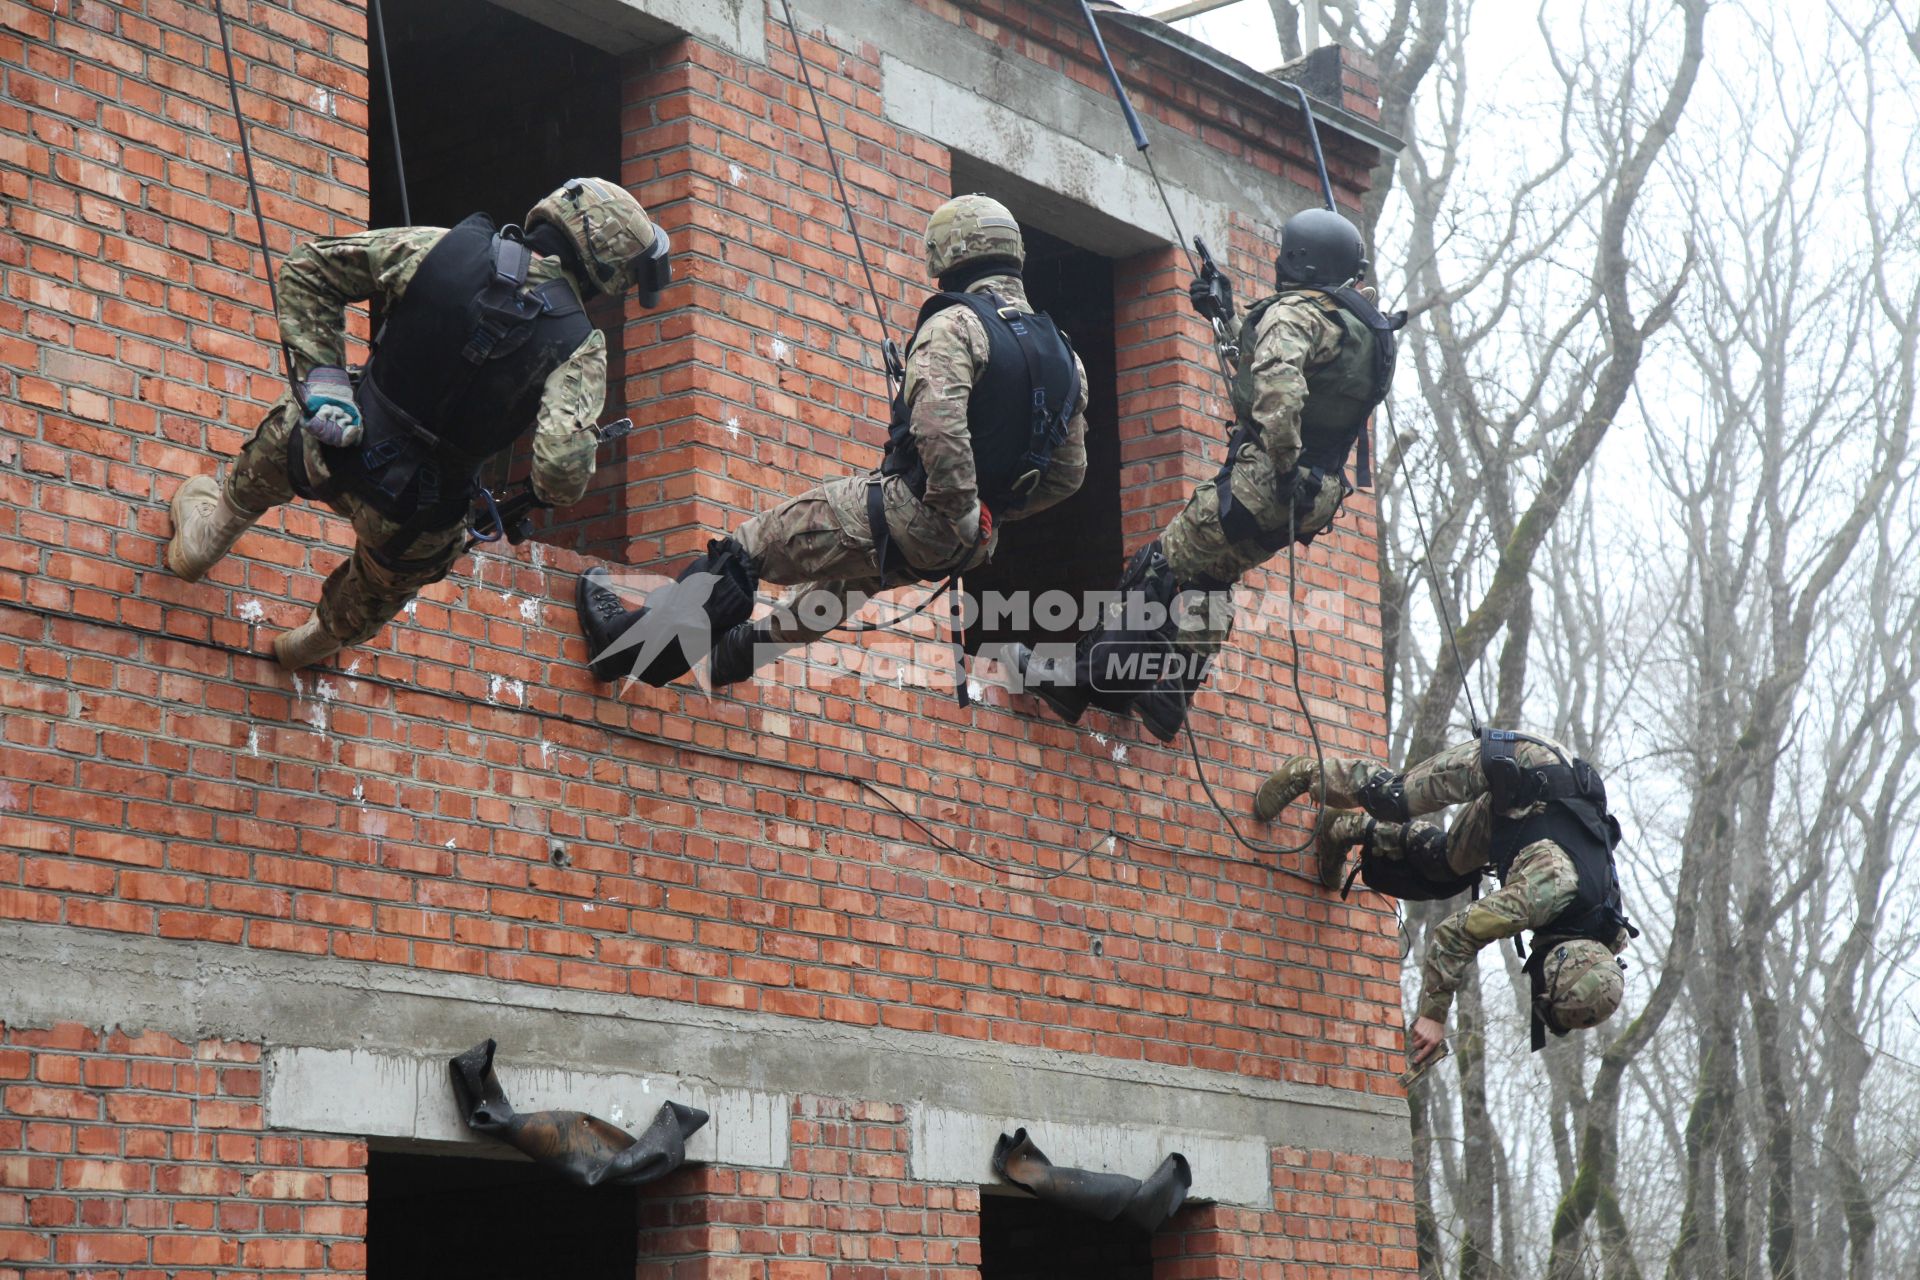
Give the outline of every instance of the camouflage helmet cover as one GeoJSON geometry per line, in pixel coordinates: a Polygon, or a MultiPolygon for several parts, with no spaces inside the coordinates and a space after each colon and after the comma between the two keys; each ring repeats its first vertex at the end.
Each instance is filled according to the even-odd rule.
{"type": "Polygon", "coordinates": [[[1019,226],[1012,214],[1002,203],[983,195],[967,194],[951,199],[934,212],[929,221],[925,239],[927,266],[930,275],[937,278],[967,262],[985,258],[1007,258],[1017,266],[1024,264],[1024,246],[1019,226]]]}
{"type": "Polygon", "coordinates": [[[1620,1006],[1624,990],[1623,975],[1611,949],[1601,943],[1587,939],[1572,939],[1557,944],[1544,963],[1546,998],[1559,1025],[1569,1031],[1593,1027],[1607,1020],[1620,1006]]]}
{"type": "Polygon", "coordinates": [[[650,264],[665,261],[666,234],[654,226],[639,201],[625,188],[604,178],[573,178],[534,205],[524,221],[528,231],[546,222],[555,225],[574,247],[591,279],[586,282],[603,293],[617,295],[650,283],[650,264]]]}

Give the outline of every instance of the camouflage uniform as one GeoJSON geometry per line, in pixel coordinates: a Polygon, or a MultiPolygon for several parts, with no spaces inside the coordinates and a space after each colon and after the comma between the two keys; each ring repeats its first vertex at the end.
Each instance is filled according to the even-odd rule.
{"type": "MultiPolygon", "coordinates": [[[[1294,474],[1301,449],[1300,420],[1308,393],[1305,372],[1330,361],[1339,353],[1343,331],[1329,316],[1339,305],[1324,294],[1296,289],[1262,315],[1249,351],[1240,358],[1254,361],[1253,417],[1261,428],[1258,441],[1240,445],[1231,474],[1234,502],[1254,518],[1263,533],[1284,533],[1292,520],[1295,536],[1317,533],[1331,525],[1344,496],[1344,478],[1336,472],[1324,475],[1309,508],[1304,494],[1297,514],[1281,480],[1294,474]]],[[[1159,540],[1176,579],[1183,584],[1214,582],[1229,584],[1212,602],[1190,601],[1191,610],[1181,618],[1176,641],[1187,652],[1215,655],[1227,640],[1233,613],[1229,588],[1245,573],[1265,563],[1274,554],[1254,540],[1233,542],[1222,528],[1216,479],[1199,484],[1187,504],[1174,518],[1159,540]]],[[[1237,340],[1240,320],[1227,326],[1227,339],[1237,340]]]]}
{"type": "MultiPolygon", "coordinates": [[[[388,310],[400,300],[424,258],[445,232],[437,227],[382,229],[303,243],[287,259],[278,277],[280,332],[294,356],[295,376],[304,379],[313,367],[345,363],[345,307],[352,302],[377,297],[388,310]]],[[[386,568],[370,554],[402,527],[345,491],[328,504],[353,523],[357,541],[352,557],[329,576],[316,611],[321,627],[346,647],[368,641],[424,586],[445,576],[464,551],[465,525],[424,532],[396,556],[409,565],[403,572],[386,568]]],[[[606,359],[604,338],[596,330],[546,382],[534,437],[533,485],[541,501],[561,507],[580,500],[594,471],[597,442],[594,429],[605,398],[606,359]]],[[[287,467],[289,437],[300,429],[301,413],[285,396],[272,407],[253,438],[243,448],[225,484],[232,504],[256,515],[296,497],[287,467]]],[[[306,472],[317,486],[330,478],[320,448],[311,436],[301,435],[306,472]]],[[[559,258],[536,255],[528,272],[529,285],[563,277],[559,258]]]]}
{"type": "MultiPolygon", "coordinates": [[[[878,471],[828,482],[744,523],[734,536],[766,583],[797,586],[790,601],[821,591],[845,599],[854,592],[873,593],[899,582],[884,580],[867,516],[868,490],[877,478],[882,483],[889,539],[912,567],[931,575],[965,570],[990,560],[997,546],[997,530],[983,542],[979,539],[979,498],[968,421],[969,396],[988,363],[989,337],[979,317],[966,307],[952,306],[936,313],[924,325],[907,353],[905,391],[914,439],[927,474],[924,496],[916,498],[904,476],[880,477],[878,471]]],[[[997,520],[1014,521],[1046,509],[1076,493],[1085,475],[1085,371],[1074,358],[1082,392],[1072,408],[1066,439],[1055,449],[1047,475],[1021,510],[994,514],[997,520]]],[[[1020,277],[1010,274],[989,276],[973,284],[966,292],[991,292],[1022,311],[1032,310],[1020,277]]],[[[786,645],[808,642],[827,633],[808,629],[790,609],[780,609],[771,623],[772,638],[786,645]]]]}
{"type": "MultiPolygon", "coordinates": [[[[1417,1015],[1445,1021],[1455,991],[1480,950],[1491,943],[1546,926],[1568,909],[1577,895],[1577,873],[1572,859],[1553,841],[1541,839],[1520,849],[1502,887],[1450,915],[1435,929],[1421,964],[1423,984],[1417,1015]]],[[[1468,741],[1452,746],[1409,769],[1403,777],[1409,816],[1417,817],[1459,804],[1467,805],[1446,828],[1447,863],[1458,874],[1469,874],[1488,862],[1493,814],[1478,741],[1468,741]]],[[[1395,859],[1423,823],[1376,823],[1364,813],[1349,812],[1361,803],[1360,791],[1384,767],[1376,761],[1327,757],[1324,770],[1328,843],[1354,843],[1370,837],[1376,852],[1395,859]]],[[[1312,757],[1296,757],[1274,775],[1280,791],[1303,795],[1317,788],[1323,773],[1312,757]]],[[[1554,764],[1563,759],[1551,749],[1525,739],[1516,745],[1516,759],[1523,768],[1554,764]]],[[[1544,803],[1508,813],[1518,819],[1546,809],[1544,803]]],[[[1623,929],[1611,945],[1616,954],[1624,950],[1630,938],[1623,929]]],[[[1535,936],[1534,950],[1550,948],[1556,939],[1535,936]]]]}

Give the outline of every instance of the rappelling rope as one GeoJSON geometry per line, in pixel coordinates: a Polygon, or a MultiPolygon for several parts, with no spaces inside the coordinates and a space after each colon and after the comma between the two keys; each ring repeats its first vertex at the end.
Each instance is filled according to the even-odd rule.
{"type": "MultiPolygon", "coordinates": [[[[227,18],[221,0],[210,0],[216,16],[224,55],[226,77],[261,249],[265,279],[278,331],[279,310],[276,285],[261,198],[256,180],[246,121],[241,108],[227,18]]],[[[295,378],[293,356],[282,331],[279,343],[283,358],[283,369],[296,411],[304,399],[295,378]]]]}
{"type": "MultiPolygon", "coordinates": [[[[905,369],[903,356],[889,329],[884,306],[865,248],[840,164],[814,83],[790,0],[782,0],[786,25],[793,41],[795,55],[829,161],[829,166],[865,278],[868,292],[881,337],[882,358],[887,380],[890,400],[904,389],[905,369]]],[[[839,629],[854,633],[893,632],[903,623],[920,614],[954,584],[954,575],[950,575],[914,608],[883,623],[867,624],[844,624],[839,629]]]]}
{"type": "MultiPolygon", "coordinates": [[[[1292,659],[1292,689],[1309,730],[1317,766],[1318,785],[1314,788],[1315,816],[1308,835],[1298,846],[1265,845],[1248,839],[1220,803],[1206,777],[1189,717],[1183,727],[1197,776],[1208,799],[1241,846],[1258,855],[1294,855],[1312,848],[1325,816],[1324,749],[1316,719],[1306,699],[1300,681],[1300,649],[1295,612],[1297,542],[1293,540],[1295,512],[1289,502],[1288,585],[1288,630],[1292,659]]],[[[1188,247],[1185,234],[1152,158],[1149,140],[1116,69],[1088,0],[1080,0],[1080,7],[1138,151],[1155,186],[1181,248],[1195,276],[1202,277],[1202,263],[1188,247]]],[[[1328,208],[1333,209],[1332,190],[1310,105],[1303,92],[1299,95],[1328,208]]],[[[1231,403],[1233,379],[1224,348],[1224,323],[1209,316],[1216,338],[1213,348],[1219,372],[1231,403]]],[[[1196,236],[1195,245],[1204,254],[1204,246],[1196,236]]],[[[1208,257],[1206,265],[1218,270],[1208,257]]],[[[1303,874],[1282,868],[1295,876],[1303,874]]]]}
{"type": "MultiPolygon", "coordinates": [[[[1482,724],[1479,718],[1466,667],[1458,644],[1456,631],[1446,601],[1446,595],[1439,578],[1431,545],[1417,498],[1417,485],[1403,486],[1414,514],[1422,545],[1429,578],[1434,590],[1436,602],[1456,664],[1462,691],[1468,707],[1470,721],[1475,739],[1482,737],[1482,724]]],[[[1387,406],[1390,431],[1398,438],[1397,427],[1393,421],[1393,410],[1390,402],[1387,406]]]]}

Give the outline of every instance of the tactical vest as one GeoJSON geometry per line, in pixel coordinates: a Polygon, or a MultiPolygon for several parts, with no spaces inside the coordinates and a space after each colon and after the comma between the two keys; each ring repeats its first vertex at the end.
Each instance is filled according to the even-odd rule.
{"type": "MultiPolygon", "coordinates": [[[[1344,285],[1333,289],[1289,289],[1253,303],[1241,323],[1244,344],[1230,391],[1236,426],[1229,442],[1228,460],[1216,482],[1223,530],[1233,541],[1251,541],[1273,552],[1288,542],[1289,529],[1262,531],[1252,516],[1232,500],[1231,471],[1241,445],[1260,440],[1261,429],[1253,414],[1257,380],[1253,347],[1261,320],[1275,304],[1306,299],[1341,329],[1340,347],[1331,361],[1303,371],[1309,394],[1301,410],[1299,472],[1317,476],[1342,472],[1356,440],[1390,387],[1397,357],[1396,331],[1405,325],[1405,312],[1387,316],[1354,287],[1344,285]],[[1326,307],[1320,299],[1331,300],[1336,306],[1326,307]]],[[[1310,504],[1320,489],[1316,483],[1298,498],[1310,504]]],[[[1280,483],[1293,486],[1294,476],[1283,476],[1280,483]]],[[[1299,537],[1310,543],[1312,532],[1299,537]]]]}
{"type": "MultiPolygon", "coordinates": [[[[989,361],[975,382],[968,400],[968,428],[980,499],[996,516],[1019,511],[1045,479],[1058,446],[1066,440],[1073,406],[1081,392],[1075,355],[1066,337],[1044,313],[1021,312],[990,292],[936,294],[923,306],[908,351],[929,319],[949,307],[965,306],[982,321],[989,339],[989,361]]],[[[924,496],[928,476],[912,434],[910,412],[903,384],[894,402],[882,475],[904,477],[915,496],[924,496]]]]}
{"type": "Polygon", "coordinates": [[[1504,884],[1520,851],[1536,841],[1551,840],[1567,854],[1576,869],[1577,889],[1574,901],[1549,923],[1534,929],[1537,950],[1548,940],[1586,938],[1611,946],[1622,927],[1632,931],[1623,903],[1612,851],[1621,837],[1618,822],[1608,813],[1604,781],[1584,759],[1542,767],[1520,766],[1513,753],[1519,734],[1489,728],[1482,735],[1481,764],[1489,784],[1492,811],[1489,861],[1504,884]],[[1507,817],[1507,812],[1545,803],[1541,811],[1518,818],[1507,817]]]}
{"type": "MultiPolygon", "coordinates": [[[[485,214],[474,214],[433,245],[385,322],[355,393],[366,427],[359,445],[321,449],[336,489],[349,489],[387,517],[403,523],[406,540],[463,520],[483,463],[534,426],[547,378],[585,342],[592,329],[572,284],[563,277],[530,288],[525,282],[532,255],[514,226],[499,231],[485,214]]],[[[398,535],[386,549],[392,555],[405,548],[398,535]]]]}

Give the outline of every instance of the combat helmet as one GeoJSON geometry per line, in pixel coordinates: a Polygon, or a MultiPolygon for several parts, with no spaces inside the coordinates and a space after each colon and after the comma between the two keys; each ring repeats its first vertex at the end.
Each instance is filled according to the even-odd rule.
{"type": "Polygon", "coordinates": [[[1593,1027],[1607,1020],[1620,1006],[1624,990],[1624,977],[1611,949],[1596,941],[1584,938],[1567,940],[1556,944],[1542,962],[1543,990],[1538,998],[1536,1011],[1556,1034],[1593,1027]]]}
{"type": "Polygon", "coordinates": [[[985,260],[1004,260],[1016,271],[1024,264],[1024,246],[1019,226],[1011,212],[999,202],[985,195],[969,194],[955,197],[938,208],[930,218],[925,239],[928,273],[936,279],[967,263],[985,260]]]}
{"type": "Polygon", "coordinates": [[[671,280],[668,233],[653,224],[638,200],[622,186],[598,177],[572,179],[534,205],[524,220],[527,231],[549,222],[572,244],[589,279],[584,282],[603,294],[618,295],[630,289],[640,290],[642,306],[656,306],[659,293],[671,280]]]}
{"type": "Polygon", "coordinates": [[[1282,227],[1280,252],[1276,264],[1277,284],[1283,288],[1290,284],[1329,287],[1345,284],[1362,276],[1367,265],[1362,237],[1357,227],[1338,213],[1322,208],[1309,208],[1292,216],[1282,227]]]}

